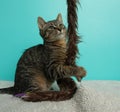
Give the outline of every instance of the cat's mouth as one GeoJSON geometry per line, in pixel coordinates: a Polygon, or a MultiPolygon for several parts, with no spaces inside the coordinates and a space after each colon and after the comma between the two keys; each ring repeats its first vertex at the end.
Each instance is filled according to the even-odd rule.
{"type": "Polygon", "coordinates": [[[66,37],[64,33],[61,32],[59,33],[53,37],[48,38],[46,41],[51,42],[59,41],[60,40],[65,39],[65,37],[66,37]]]}

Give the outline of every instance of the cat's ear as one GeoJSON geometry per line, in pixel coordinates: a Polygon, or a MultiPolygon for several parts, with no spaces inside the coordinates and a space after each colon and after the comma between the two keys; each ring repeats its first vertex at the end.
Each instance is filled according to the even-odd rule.
{"type": "Polygon", "coordinates": [[[43,28],[46,23],[44,19],[40,17],[38,17],[38,22],[37,20],[39,29],[43,29],[43,28]]]}
{"type": "Polygon", "coordinates": [[[59,13],[56,20],[62,22],[63,22],[61,13],[59,13]]]}

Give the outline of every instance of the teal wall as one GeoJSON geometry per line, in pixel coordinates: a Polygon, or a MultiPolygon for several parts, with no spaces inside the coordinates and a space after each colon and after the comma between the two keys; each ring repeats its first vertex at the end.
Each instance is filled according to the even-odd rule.
{"type": "MultiPolygon", "coordinates": [[[[81,0],[81,7],[78,12],[79,19],[79,32],[82,37],[83,42],[79,44],[80,54],[80,58],[76,60],[78,64],[85,67],[88,73],[87,74],[86,80],[101,80],[105,79],[110,80],[120,80],[120,0],[81,0]]],[[[37,24],[37,16],[41,16],[47,20],[55,19],[57,15],[60,11],[63,14],[64,22],[67,26],[66,17],[67,19],[66,12],[66,0],[0,0],[0,80],[14,80],[15,69],[17,62],[23,51],[27,48],[42,42],[42,40],[39,35],[37,24]]]]}

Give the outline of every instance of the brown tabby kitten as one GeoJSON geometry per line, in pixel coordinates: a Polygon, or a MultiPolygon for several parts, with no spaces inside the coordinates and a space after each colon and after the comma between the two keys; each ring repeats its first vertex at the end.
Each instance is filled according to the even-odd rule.
{"type": "Polygon", "coordinates": [[[86,75],[86,74],[85,70],[81,67],[75,66],[71,66],[65,65],[65,62],[67,57],[66,52],[67,48],[66,43],[66,29],[64,25],[63,26],[62,17],[60,13],[57,17],[57,19],[52,21],[46,22],[40,17],[38,17],[38,24],[40,32],[40,34],[44,40],[44,44],[42,46],[41,44],[30,48],[25,51],[18,62],[15,77],[15,83],[13,87],[8,88],[0,89],[0,93],[7,93],[15,95],[22,98],[23,100],[30,101],[48,101],[46,100],[55,101],[60,101],[70,99],[74,94],[77,88],[75,82],[69,77],[71,76],[75,76],[79,79],[80,79],[86,75]],[[60,91],[56,91],[50,90],[51,86],[52,85],[55,80],[60,87],[60,91]],[[19,93],[23,93],[24,94],[19,94],[19,93]]]}

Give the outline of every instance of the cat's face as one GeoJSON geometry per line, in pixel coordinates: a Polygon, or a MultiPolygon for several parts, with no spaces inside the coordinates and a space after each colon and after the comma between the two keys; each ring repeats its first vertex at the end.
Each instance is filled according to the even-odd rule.
{"type": "Polygon", "coordinates": [[[61,14],[60,13],[57,17],[57,19],[52,21],[46,22],[40,17],[38,17],[38,24],[40,31],[41,36],[43,37],[44,41],[51,42],[53,42],[61,39],[65,39],[66,37],[66,29],[63,23],[61,14]]]}

